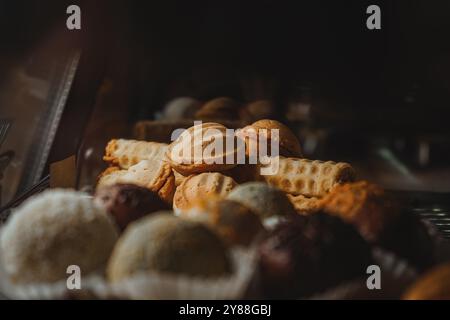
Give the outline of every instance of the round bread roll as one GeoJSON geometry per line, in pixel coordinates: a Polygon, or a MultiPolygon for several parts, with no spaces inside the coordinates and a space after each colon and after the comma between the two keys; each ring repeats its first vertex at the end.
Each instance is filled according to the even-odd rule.
{"type": "Polygon", "coordinates": [[[201,107],[201,102],[191,97],[179,97],[174,99],[167,103],[164,109],[164,114],[163,112],[164,119],[173,120],[193,119],[196,113],[201,107]]]}
{"type": "Polygon", "coordinates": [[[279,155],[289,157],[301,157],[302,153],[300,143],[298,139],[292,131],[285,125],[275,120],[264,119],[255,122],[250,125],[245,127],[237,132],[237,136],[244,140],[246,143],[246,151],[248,156],[253,152],[258,152],[260,137],[262,134],[267,140],[267,149],[269,154],[273,156],[279,155]],[[279,143],[279,154],[272,154],[271,145],[273,141],[279,143]],[[272,130],[278,130],[279,136],[275,138],[272,135],[272,130]]]}
{"type": "Polygon", "coordinates": [[[231,273],[231,263],[225,246],[218,236],[202,224],[175,217],[171,214],[163,213],[145,217],[131,224],[119,240],[108,263],[107,276],[111,282],[116,282],[130,277],[138,273],[149,271],[164,273],[203,277],[217,277],[231,273]]]}
{"type": "Polygon", "coordinates": [[[268,185],[262,182],[250,182],[238,186],[231,191],[225,198],[236,201],[247,207],[257,214],[262,219],[264,219],[265,226],[270,226],[273,222],[277,222],[278,219],[273,220],[270,218],[278,218],[286,216],[295,215],[296,211],[284,192],[274,187],[268,185]]]}
{"type": "Polygon", "coordinates": [[[220,124],[211,122],[198,124],[191,127],[186,130],[174,141],[170,144],[166,155],[171,167],[176,171],[185,176],[192,174],[206,172],[227,170],[236,166],[236,162],[239,147],[243,153],[243,146],[236,143],[236,139],[232,132],[227,132],[227,128],[220,124]]]}
{"type": "Polygon", "coordinates": [[[207,121],[222,120],[239,120],[239,104],[231,98],[225,97],[220,97],[211,100],[204,104],[200,110],[195,115],[196,119],[207,121]]]}
{"type": "Polygon", "coordinates": [[[118,237],[118,231],[110,216],[101,208],[95,205],[91,199],[82,193],[65,190],[49,190],[27,201],[15,211],[3,229],[1,235],[1,251],[3,264],[6,272],[14,283],[32,283],[53,282],[67,278],[67,268],[71,265],[77,265],[85,275],[104,266],[118,237]]]}
{"type": "Polygon", "coordinates": [[[218,233],[225,242],[231,246],[248,246],[254,241],[256,237],[265,230],[258,216],[249,209],[238,202],[226,199],[214,198],[209,197],[200,199],[194,204],[190,210],[184,211],[180,214],[180,217],[194,220],[205,223],[218,233]]]}
{"type": "Polygon", "coordinates": [[[450,262],[442,265],[435,267],[420,278],[407,290],[403,297],[404,300],[450,300],[450,262]]]}
{"type": "Polygon", "coordinates": [[[185,210],[190,209],[197,199],[211,196],[220,197],[225,197],[237,184],[232,178],[216,172],[204,173],[187,177],[177,189],[174,196],[173,205],[174,210],[178,213],[185,210]]]}

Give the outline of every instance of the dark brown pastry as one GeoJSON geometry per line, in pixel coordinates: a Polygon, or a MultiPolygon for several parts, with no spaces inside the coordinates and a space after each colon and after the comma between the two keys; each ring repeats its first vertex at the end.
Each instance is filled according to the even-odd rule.
{"type": "Polygon", "coordinates": [[[376,241],[389,224],[397,219],[399,212],[395,206],[394,202],[387,196],[382,188],[366,181],[360,181],[352,183],[347,183],[340,185],[336,185],[324,198],[321,202],[324,211],[330,214],[338,216],[349,223],[354,224],[364,238],[371,242],[376,241]]]}
{"type": "Polygon", "coordinates": [[[307,297],[342,283],[365,275],[367,267],[372,264],[371,249],[367,242],[362,238],[354,227],[335,217],[320,212],[311,216],[294,216],[276,227],[263,242],[260,247],[260,268],[264,293],[269,298],[294,298],[307,297]]]}
{"type": "Polygon", "coordinates": [[[402,212],[400,206],[380,187],[364,181],[334,186],[330,193],[323,198],[321,205],[324,211],[332,215],[336,215],[355,226],[363,237],[369,242],[382,247],[396,254],[421,270],[428,268],[434,263],[434,243],[430,233],[431,227],[427,226],[410,212],[402,212]]]}
{"type": "Polygon", "coordinates": [[[142,217],[150,213],[162,210],[170,210],[169,206],[159,197],[157,193],[151,191],[146,188],[131,184],[114,184],[116,185],[106,186],[98,189],[95,195],[94,201],[99,205],[103,207],[114,217],[117,224],[121,230],[124,230],[129,223],[142,217]]]}

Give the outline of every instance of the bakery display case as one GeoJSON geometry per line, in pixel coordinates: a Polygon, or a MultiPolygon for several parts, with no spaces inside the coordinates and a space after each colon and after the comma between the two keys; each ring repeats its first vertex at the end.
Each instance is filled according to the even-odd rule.
{"type": "Polygon", "coordinates": [[[0,123],[0,293],[7,298],[44,299],[55,298],[196,299],[450,299],[449,259],[450,217],[450,130],[447,123],[450,115],[450,47],[446,41],[450,28],[450,5],[444,0],[434,2],[379,1],[381,29],[367,28],[369,1],[350,1],[345,5],[331,1],[200,1],[193,3],[173,0],[154,2],[128,1],[0,1],[0,123]],[[367,267],[375,265],[385,272],[383,289],[366,287],[367,267]],[[67,268],[74,266],[86,274],[85,289],[66,287],[67,268]],[[80,29],[68,28],[68,20],[78,15],[80,29]],[[70,5],[78,7],[78,14],[67,9],[70,5]]]}

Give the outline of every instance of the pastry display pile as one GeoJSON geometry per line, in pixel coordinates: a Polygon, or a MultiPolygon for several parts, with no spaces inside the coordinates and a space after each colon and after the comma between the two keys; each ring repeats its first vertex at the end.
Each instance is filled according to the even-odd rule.
{"type": "MultiPolygon", "coordinates": [[[[258,118],[256,105],[249,105],[241,111],[230,98],[217,98],[201,107],[196,100],[179,100],[172,103],[185,106],[183,110],[172,106],[165,111],[165,116],[182,119],[187,115],[204,121],[187,129],[169,144],[142,140],[112,139],[106,146],[103,160],[109,166],[99,175],[94,195],[69,190],[49,190],[28,200],[16,210],[0,232],[1,264],[7,278],[15,285],[42,283],[50,285],[67,278],[66,268],[71,265],[79,265],[83,275],[98,274],[107,285],[120,285],[137,276],[150,279],[168,278],[177,285],[164,287],[164,295],[177,298],[182,283],[200,282],[195,294],[226,289],[214,283],[220,279],[230,279],[243,269],[251,271],[220,297],[235,298],[309,298],[329,292],[355,281],[366,282],[368,266],[378,264],[395,289],[383,291],[383,298],[450,298],[450,268],[446,265],[433,270],[437,263],[435,253],[436,241],[428,226],[406,211],[380,187],[366,181],[358,181],[354,169],[348,163],[307,159],[303,157],[300,142],[289,128],[278,121],[258,118]],[[238,163],[239,155],[247,161],[253,150],[260,150],[262,141],[277,143],[279,154],[269,147],[267,157],[254,163],[238,163]],[[407,285],[399,279],[398,266],[426,275],[421,280],[409,279],[407,285]],[[233,147],[207,152],[212,142],[221,139],[240,142],[233,147]],[[238,118],[254,121],[232,132],[225,124],[238,118]],[[239,250],[251,253],[252,259],[235,259],[239,250]],[[262,174],[262,169],[275,164],[279,167],[271,174],[262,174]],[[390,259],[388,265],[382,255],[374,255],[375,249],[385,252],[390,259]],[[203,158],[194,159],[195,150],[200,150],[203,158]],[[434,290],[430,289],[437,281],[440,285],[434,290]],[[192,153],[178,152],[191,148],[192,153]]],[[[259,101],[263,115],[273,115],[273,106],[259,101]]],[[[369,298],[374,294],[367,288],[349,298],[369,298]]]]}

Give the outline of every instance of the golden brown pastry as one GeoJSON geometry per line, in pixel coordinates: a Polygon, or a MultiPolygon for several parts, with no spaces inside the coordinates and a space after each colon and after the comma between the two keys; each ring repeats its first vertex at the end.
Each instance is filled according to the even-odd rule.
{"type": "Polygon", "coordinates": [[[175,178],[175,186],[177,187],[183,182],[186,177],[182,175],[175,170],[172,170],[175,178]]]}
{"type": "Polygon", "coordinates": [[[195,118],[200,120],[207,121],[214,121],[218,119],[231,120],[239,120],[239,104],[231,98],[225,97],[220,97],[211,100],[204,104],[200,110],[196,113],[195,118]]]}
{"type": "Polygon", "coordinates": [[[103,160],[115,166],[117,166],[123,169],[127,169],[143,160],[147,160],[156,159],[161,160],[163,159],[168,146],[167,144],[152,142],[121,139],[113,139],[107,144],[103,160]]]}
{"type": "Polygon", "coordinates": [[[304,215],[306,214],[310,214],[318,211],[321,207],[321,203],[319,198],[313,197],[308,197],[301,195],[296,195],[296,196],[289,194],[287,194],[288,199],[290,200],[297,212],[304,215]]]}
{"type": "Polygon", "coordinates": [[[238,150],[238,145],[233,142],[233,147],[228,150],[226,140],[235,141],[233,134],[227,131],[226,127],[217,123],[204,123],[193,126],[185,131],[173,142],[169,145],[166,156],[172,168],[181,174],[187,176],[191,174],[206,172],[227,170],[236,166],[236,157],[238,150]]]}
{"type": "Polygon", "coordinates": [[[175,187],[175,178],[169,164],[167,162],[160,160],[142,160],[137,164],[132,166],[127,170],[122,170],[114,167],[106,169],[100,176],[98,181],[97,188],[112,185],[118,183],[125,183],[134,184],[148,189],[159,194],[162,199],[170,203],[174,193],[175,187]]]}
{"type": "Polygon", "coordinates": [[[241,204],[235,201],[212,197],[201,198],[196,201],[189,210],[180,213],[180,217],[205,223],[220,235],[224,242],[231,246],[248,246],[265,230],[258,216],[248,208],[241,204]]]}
{"type": "Polygon", "coordinates": [[[277,187],[289,194],[296,195],[303,195],[309,197],[324,197],[335,185],[354,180],[354,170],[348,163],[337,163],[330,161],[325,162],[317,160],[312,160],[296,158],[286,158],[281,156],[277,158],[279,166],[273,169],[274,174],[270,175],[265,175],[264,178],[268,183],[277,187]]]}
{"type": "Polygon", "coordinates": [[[260,136],[265,136],[267,143],[267,149],[270,155],[277,156],[277,154],[273,154],[270,150],[273,138],[276,144],[278,141],[279,149],[279,155],[289,157],[300,157],[302,154],[299,140],[289,128],[283,124],[275,120],[264,119],[255,122],[250,125],[245,127],[237,132],[237,136],[244,140],[246,144],[246,152],[248,156],[252,151],[255,155],[259,147],[258,143],[259,143],[260,136]],[[272,137],[272,130],[278,130],[278,137],[272,137]]]}
{"type": "Polygon", "coordinates": [[[348,183],[335,186],[333,190],[321,200],[321,204],[325,212],[338,216],[346,221],[355,225],[363,236],[369,241],[373,241],[377,239],[379,235],[383,232],[386,226],[398,216],[393,204],[390,199],[386,196],[384,190],[379,186],[363,181],[352,183],[348,183]]]}
{"type": "Polygon", "coordinates": [[[181,211],[189,209],[198,198],[210,197],[212,196],[223,197],[229,193],[237,184],[233,179],[220,173],[203,173],[196,175],[192,175],[186,178],[181,185],[176,188],[173,203],[174,210],[181,211]]]}
{"type": "Polygon", "coordinates": [[[441,265],[434,268],[418,279],[405,293],[403,297],[404,300],[450,300],[450,262],[445,264],[441,265]]]}

